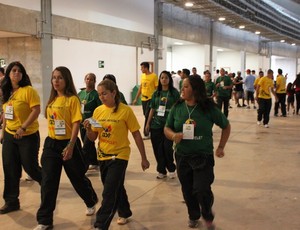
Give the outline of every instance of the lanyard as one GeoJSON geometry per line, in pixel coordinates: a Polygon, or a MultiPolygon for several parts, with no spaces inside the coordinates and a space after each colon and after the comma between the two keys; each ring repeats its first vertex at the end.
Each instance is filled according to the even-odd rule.
{"type": "Polygon", "coordinates": [[[191,111],[190,113],[188,106],[187,107],[187,103],[185,103],[186,107],[187,110],[189,115],[189,120],[191,116],[191,115],[197,106],[198,105],[197,103],[191,111]]]}

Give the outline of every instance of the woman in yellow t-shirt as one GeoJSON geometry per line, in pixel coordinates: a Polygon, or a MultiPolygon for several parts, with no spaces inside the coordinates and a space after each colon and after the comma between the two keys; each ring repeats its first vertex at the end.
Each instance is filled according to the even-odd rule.
{"type": "Polygon", "coordinates": [[[127,223],[129,218],[132,214],[124,185],[125,175],[130,153],[130,143],[128,137],[128,131],[130,131],[140,152],[142,160],[141,165],[143,170],[149,168],[149,163],[146,156],[144,144],[139,130],[140,126],[131,108],[120,102],[120,96],[118,88],[114,82],[110,80],[104,80],[98,85],[97,89],[102,105],[95,109],[92,118],[93,120],[86,119],[83,124],[87,130],[87,135],[90,140],[94,140],[98,137],[99,141],[98,148],[98,157],[102,182],[104,186],[102,196],[103,198],[101,207],[97,212],[96,220],[94,224],[94,228],[106,230],[108,229],[116,211],[118,211],[119,216],[117,223],[121,225],[127,223]],[[97,128],[99,125],[103,127],[97,128]]]}
{"type": "Polygon", "coordinates": [[[80,101],[77,95],[70,70],[66,67],[60,66],[53,71],[51,81],[52,86],[49,99],[45,111],[45,115],[48,121],[48,136],[45,140],[43,151],[41,158],[42,170],[41,197],[41,204],[37,214],[38,225],[34,230],[52,229],[53,225],[53,213],[55,209],[61,173],[63,167],[74,188],[78,194],[84,201],[87,207],[85,214],[88,216],[95,214],[95,205],[99,201],[90,181],[85,175],[87,169],[82,156],[81,142],[78,137],[79,128],[82,117],[80,109],[80,101]]]}
{"type": "Polygon", "coordinates": [[[19,62],[13,62],[8,65],[1,87],[3,99],[3,109],[4,113],[3,120],[3,130],[1,134],[2,151],[4,176],[4,190],[3,197],[5,201],[4,206],[0,208],[0,214],[3,214],[20,209],[19,198],[19,185],[22,172],[22,165],[26,172],[31,178],[41,184],[41,169],[38,163],[38,155],[40,139],[39,132],[39,125],[37,120],[40,112],[40,99],[38,93],[31,86],[31,82],[23,65],[19,62]]]}

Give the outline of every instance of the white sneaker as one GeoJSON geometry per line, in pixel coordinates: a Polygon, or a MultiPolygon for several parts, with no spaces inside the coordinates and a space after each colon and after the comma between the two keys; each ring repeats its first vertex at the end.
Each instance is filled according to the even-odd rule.
{"type": "Polygon", "coordinates": [[[261,123],[260,121],[259,121],[257,121],[257,125],[259,125],[260,127],[261,123]]]}
{"type": "Polygon", "coordinates": [[[53,225],[46,225],[38,224],[40,225],[36,225],[38,226],[33,229],[34,230],[48,230],[53,229],[53,225]]]}
{"type": "Polygon", "coordinates": [[[265,128],[269,128],[269,125],[267,124],[264,125],[265,128]]]}
{"type": "Polygon", "coordinates": [[[157,177],[155,178],[160,179],[162,179],[166,177],[167,175],[166,174],[158,173],[157,177]]]}
{"type": "Polygon", "coordinates": [[[98,165],[89,165],[88,171],[89,170],[97,170],[98,169],[98,165]]]}
{"type": "Polygon", "coordinates": [[[89,208],[88,206],[85,213],[86,215],[87,216],[91,216],[95,213],[96,209],[96,205],[93,205],[95,206],[89,208]]]}
{"type": "Polygon", "coordinates": [[[169,178],[172,179],[176,178],[176,173],[174,172],[169,172],[169,178]]]}
{"type": "Polygon", "coordinates": [[[117,220],[117,224],[122,225],[124,225],[128,223],[129,222],[128,218],[119,217],[117,220]]]}

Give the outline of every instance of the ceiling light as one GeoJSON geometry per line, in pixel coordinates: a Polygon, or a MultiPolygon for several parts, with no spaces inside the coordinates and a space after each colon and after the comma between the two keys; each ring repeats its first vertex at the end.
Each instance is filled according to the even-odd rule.
{"type": "Polygon", "coordinates": [[[179,42],[174,42],[174,45],[183,45],[183,43],[179,42]]]}
{"type": "Polygon", "coordinates": [[[283,39],[279,41],[282,43],[284,43],[286,41],[283,39]]]}
{"type": "Polygon", "coordinates": [[[246,27],[244,25],[240,25],[239,28],[240,29],[244,29],[246,27]]]}
{"type": "Polygon", "coordinates": [[[219,21],[223,21],[227,18],[223,17],[219,17],[218,21],[219,19],[219,21]]]}
{"type": "Polygon", "coordinates": [[[290,45],[294,46],[297,44],[293,43],[290,45]]]}
{"type": "Polygon", "coordinates": [[[259,35],[260,33],[260,31],[256,31],[255,34],[259,35]]]}
{"type": "Polygon", "coordinates": [[[217,48],[217,51],[222,52],[225,50],[219,48],[218,50],[217,48]]]}
{"type": "Polygon", "coordinates": [[[192,7],[194,4],[191,2],[186,2],[185,5],[187,7],[192,7]]]}

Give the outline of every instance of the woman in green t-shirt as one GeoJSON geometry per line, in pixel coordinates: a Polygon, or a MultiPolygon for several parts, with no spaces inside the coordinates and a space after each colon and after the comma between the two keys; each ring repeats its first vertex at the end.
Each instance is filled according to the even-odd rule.
{"type": "Polygon", "coordinates": [[[202,215],[208,228],[214,227],[213,223],[214,215],[212,211],[212,207],[214,199],[211,189],[211,185],[214,180],[214,173],[213,169],[214,165],[212,129],[214,124],[218,125],[222,130],[221,138],[215,153],[217,157],[224,157],[224,148],[230,134],[230,124],[224,114],[220,111],[212,100],[208,99],[205,88],[205,85],[202,79],[190,76],[184,80],[181,95],[181,99],[172,108],[167,119],[164,131],[167,138],[175,142],[175,153],[177,168],[177,172],[182,188],[183,196],[188,209],[189,219],[188,226],[191,228],[197,228],[199,219],[202,215]]]}
{"type": "Polygon", "coordinates": [[[164,179],[167,175],[167,171],[169,172],[169,176],[171,179],[175,178],[175,173],[176,167],[174,163],[173,150],[172,146],[173,144],[164,134],[164,128],[167,117],[171,108],[180,97],[179,92],[175,89],[173,85],[173,81],[171,73],[167,71],[162,71],[159,77],[159,84],[157,90],[153,93],[152,98],[150,104],[150,111],[147,122],[145,127],[145,131],[147,134],[151,133],[151,141],[153,148],[154,153],[157,163],[157,167],[156,167],[158,174],[156,179],[164,179]]]}

